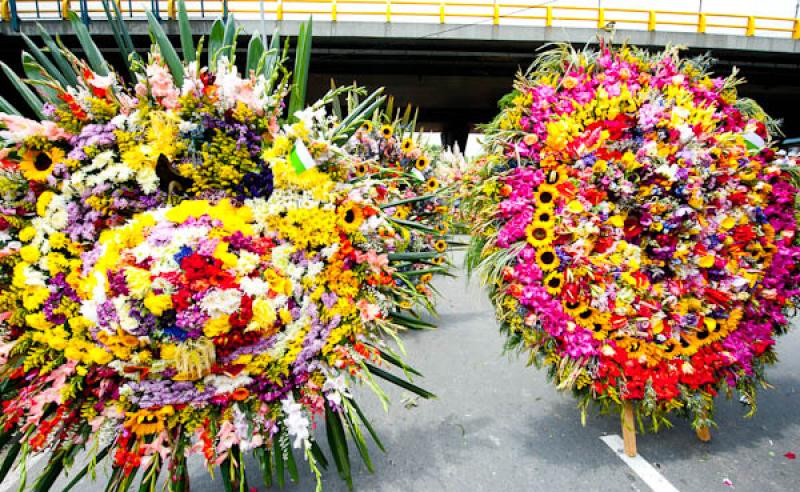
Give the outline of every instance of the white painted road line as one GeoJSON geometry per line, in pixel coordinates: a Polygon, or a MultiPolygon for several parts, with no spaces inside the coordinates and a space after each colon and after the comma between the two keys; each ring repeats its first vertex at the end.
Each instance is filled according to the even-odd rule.
{"type": "Polygon", "coordinates": [[[624,444],[622,438],[618,435],[606,435],[599,438],[624,462],[655,492],[680,492],[647,461],[639,455],[632,458],[626,455],[623,450],[624,444]]]}

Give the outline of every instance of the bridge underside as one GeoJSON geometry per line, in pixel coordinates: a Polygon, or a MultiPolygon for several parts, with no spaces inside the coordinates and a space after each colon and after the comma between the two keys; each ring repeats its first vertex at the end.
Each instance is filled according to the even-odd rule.
{"type": "MultiPolygon", "coordinates": [[[[401,24],[326,22],[315,21],[309,97],[316,97],[329,88],[331,78],[338,83],[357,82],[370,88],[384,86],[399,104],[411,103],[420,107],[420,122],[426,129],[442,131],[447,141],[465,141],[466,135],[477,124],[489,121],[495,113],[497,100],[509,91],[515,73],[531,64],[537,50],[549,42],[560,41],[581,45],[597,41],[598,31],[591,29],[476,25],[401,24]]],[[[789,39],[636,31],[618,31],[613,35],[616,42],[628,41],[639,46],[662,47],[668,44],[690,46],[688,54],[711,53],[715,60],[714,72],[727,75],[735,66],[748,83],[740,88],[741,94],[755,99],[774,117],[784,119],[784,131],[787,136],[800,136],[800,112],[795,110],[795,101],[800,100],[800,42],[789,39]]],[[[23,41],[4,24],[0,28],[0,57],[19,69],[19,56],[23,41]]],[[[296,35],[299,22],[294,21],[274,22],[243,21],[244,32],[272,32],[277,26],[284,35],[296,35]]],[[[99,21],[91,25],[98,44],[111,60],[115,60],[116,50],[108,25],[99,21]]],[[[77,46],[68,25],[60,21],[50,21],[44,25],[51,34],[61,34],[67,46],[77,46]]],[[[130,26],[136,46],[147,47],[146,22],[131,21],[130,26]]],[[[194,33],[208,33],[211,24],[207,21],[193,21],[194,33]]],[[[1,80],[0,87],[8,100],[13,92],[7,80],[1,80]]],[[[22,31],[31,35],[36,33],[34,23],[23,23],[22,31]]],[[[177,24],[168,21],[165,26],[170,34],[177,36],[177,24]]],[[[239,48],[244,52],[246,42],[243,38],[239,48]]],[[[599,32],[608,38],[611,33],[599,32]]]]}

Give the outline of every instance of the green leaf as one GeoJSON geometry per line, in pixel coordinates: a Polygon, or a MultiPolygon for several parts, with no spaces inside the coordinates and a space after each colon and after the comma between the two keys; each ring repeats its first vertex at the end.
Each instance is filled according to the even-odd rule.
{"type": "Polygon", "coordinates": [[[69,85],[66,79],[59,69],[54,64],[33,42],[30,38],[23,33],[19,33],[29,50],[30,54],[34,57],[37,62],[45,71],[48,75],[59,82],[63,87],[67,87],[69,85]]]}
{"type": "Polygon", "coordinates": [[[109,452],[112,446],[108,445],[95,456],[93,460],[86,464],[75,476],[61,492],[68,492],[77,485],[80,481],[90,470],[94,466],[105,458],[109,452]]]}
{"type": "Polygon", "coordinates": [[[326,428],[329,445],[339,474],[342,479],[346,481],[350,490],[353,488],[350,462],[347,444],[340,416],[332,411],[326,403],[325,410],[326,428]]]}
{"type": "Polygon", "coordinates": [[[384,360],[414,375],[422,377],[421,373],[398,358],[390,354],[383,350],[379,349],[378,350],[381,356],[384,360]]]}
{"type": "Polygon", "coordinates": [[[18,77],[4,62],[0,61],[0,66],[6,75],[28,105],[34,112],[39,119],[44,119],[44,115],[42,111],[43,102],[39,98],[28,86],[25,82],[18,77]]]}
{"type": "Polygon", "coordinates": [[[112,30],[112,34],[123,58],[127,62],[129,59],[130,54],[128,46],[123,38],[118,21],[115,17],[109,4],[109,0],[102,0],[102,4],[109,24],[112,30]]]}
{"type": "Polygon", "coordinates": [[[288,116],[290,121],[294,121],[294,114],[304,108],[307,92],[309,69],[312,44],[312,22],[310,18],[307,23],[301,24],[298,36],[295,58],[295,63],[293,75],[293,85],[288,106],[288,116]]]}
{"type": "Polygon", "coordinates": [[[343,412],[350,434],[363,461],[370,473],[374,473],[374,467],[370,458],[367,446],[360,429],[347,412],[343,412]]]}
{"type": "Polygon", "coordinates": [[[365,364],[369,371],[369,372],[398,386],[414,393],[426,399],[436,398],[436,395],[415,385],[397,377],[388,372],[369,364],[365,364]]]}
{"type": "Polygon", "coordinates": [[[91,69],[98,74],[102,76],[107,76],[110,72],[109,68],[106,61],[90,35],[87,28],[75,12],[69,10],[68,15],[72,28],[76,35],[91,69]]]}
{"type": "Polygon", "coordinates": [[[279,488],[283,488],[285,486],[284,461],[282,455],[282,445],[278,442],[274,447],[273,451],[273,455],[275,468],[275,476],[277,484],[279,488]]]}
{"type": "Polygon", "coordinates": [[[216,61],[218,53],[223,48],[223,41],[225,34],[225,29],[221,19],[216,19],[213,23],[210,31],[208,49],[208,60],[209,68],[216,71],[216,61]]]}
{"type": "Polygon", "coordinates": [[[354,399],[347,398],[346,402],[355,410],[359,418],[366,428],[375,443],[381,451],[386,452],[385,448],[382,442],[378,436],[376,432],[369,421],[364,414],[354,399]]]}
{"type": "Polygon", "coordinates": [[[312,455],[319,465],[325,470],[328,468],[329,464],[322,450],[319,446],[315,441],[311,441],[311,445],[310,449],[312,455]]]}
{"type": "Polygon", "coordinates": [[[163,58],[170,70],[177,86],[180,87],[183,85],[184,77],[184,71],[182,63],[174,47],[155,16],[149,11],[147,11],[148,24],[150,32],[158,45],[163,58]]]}
{"type": "Polygon", "coordinates": [[[225,28],[222,51],[229,61],[233,63],[234,59],[236,43],[236,34],[237,32],[235,20],[233,15],[229,15],[225,23],[225,28]]]}
{"type": "Polygon", "coordinates": [[[232,467],[232,459],[229,451],[228,457],[220,464],[220,472],[221,478],[225,492],[234,492],[233,484],[231,479],[232,467]]]}
{"type": "Polygon", "coordinates": [[[0,111],[9,114],[14,115],[21,116],[21,113],[10,103],[4,98],[0,95],[0,111]]]}
{"type": "Polygon", "coordinates": [[[269,53],[265,60],[263,73],[265,77],[269,78],[274,68],[277,64],[280,58],[281,48],[279,31],[276,28],[271,40],[269,53]]]}
{"type": "Polygon", "coordinates": [[[284,428],[283,432],[284,434],[284,438],[280,440],[283,449],[283,453],[286,457],[287,472],[288,471],[290,479],[294,482],[298,482],[299,478],[297,467],[294,456],[293,455],[292,446],[288,435],[288,431],[284,428]]]}
{"type": "Polygon", "coordinates": [[[21,59],[24,72],[28,80],[28,85],[33,86],[38,94],[47,102],[54,103],[58,103],[57,91],[50,85],[55,82],[47,76],[44,68],[26,51],[22,51],[21,59]]]}
{"type": "MultiPolygon", "coordinates": [[[[15,461],[20,451],[22,446],[21,442],[17,440],[10,446],[8,450],[0,467],[0,483],[2,483],[15,461]]],[[[17,436],[18,439],[22,436],[17,436]]]]}
{"type": "Polygon", "coordinates": [[[405,252],[401,253],[389,253],[387,258],[391,261],[419,260],[422,259],[431,259],[441,255],[440,253],[436,252],[405,252]]]}
{"type": "Polygon", "coordinates": [[[195,61],[195,51],[196,49],[193,40],[191,27],[184,0],[178,0],[177,9],[177,14],[179,26],[181,46],[182,48],[184,62],[189,63],[195,61]]]}
{"type": "Polygon", "coordinates": [[[77,77],[73,68],[61,51],[61,49],[41,24],[37,24],[39,34],[46,46],[49,53],[58,67],[60,73],[66,80],[66,86],[73,86],[77,85],[77,77]]]}
{"type": "Polygon", "coordinates": [[[246,76],[258,69],[264,54],[264,46],[258,31],[255,31],[251,37],[248,46],[246,66],[246,76]]]}
{"type": "Polygon", "coordinates": [[[356,129],[360,126],[362,121],[371,117],[374,112],[384,101],[386,97],[380,97],[384,88],[379,88],[371,94],[362,102],[353,108],[348,115],[340,124],[333,133],[334,138],[340,135],[348,139],[356,129]]]}
{"type": "MultiPolygon", "coordinates": [[[[340,100],[339,93],[335,93],[333,97],[332,104],[332,110],[333,114],[338,120],[342,120],[342,113],[341,104],[340,100]]],[[[335,82],[333,78],[330,80],[331,86],[331,91],[336,91],[337,87],[335,82]]]]}
{"type": "Polygon", "coordinates": [[[272,471],[271,454],[268,448],[264,447],[259,447],[254,450],[254,454],[258,461],[265,487],[270,488],[272,487],[272,471]]]}

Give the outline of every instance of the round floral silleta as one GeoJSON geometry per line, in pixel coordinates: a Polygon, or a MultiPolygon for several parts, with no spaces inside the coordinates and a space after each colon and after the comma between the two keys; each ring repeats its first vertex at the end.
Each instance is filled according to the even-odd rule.
{"type": "MultiPolygon", "coordinates": [[[[347,434],[369,462],[363,428],[374,434],[349,387],[364,382],[386,401],[376,379],[391,381],[426,398],[432,394],[391,374],[390,366],[406,367],[387,340],[404,327],[428,327],[413,310],[434,308],[428,265],[440,259],[440,254],[413,249],[417,243],[438,251],[443,245],[411,228],[421,219],[410,215],[402,224],[384,212],[387,185],[384,176],[349,176],[359,158],[340,146],[357,130],[328,115],[326,108],[342,90],[334,90],[306,109],[283,115],[289,80],[279,55],[263,71],[248,70],[244,75],[222,54],[208,67],[174,61],[161,47],[130,67],[135,85],[128,87],[114,73],[100,74],[66,51],[77,81],[64,87],[53,81],[53,97],[40,109],[44,122],[0,113],[0,303],[1,440],[9,442],[6,464],[41,454],[49,455],[36,488],[45,492],[78,453],[87,453],[91,465],[75,472],[73,485],[104,459],[113,465],[107,488],[122,491],[141,478],[144,488],[155,488],[160,476],[168,491],[188,490],[187,456],[199,454],[210,472],[216,467],[233,489],[248,488],[242,460],[252,452],[265,478],[292,469],[302,458],[321,485],[321,470],[327,462],[315,438],[315,424],[323,419],[341,476],[350,482],[347,434]],[[294,149],[308,148],[304,170],[293,165],[294,149]]],[[[364,112],[350,115],[355,123],[370,116],[364,112]]]]}
{"type": "Polygon", "coordinates": [[[576,52],[564,46],[542,57],[516,85],[513,96],[490,128],[488,147],[493,152],[485,159],[467,199],[476,222],[472,266],[481,266],[493,288],[492,297],[512,346],[533,351],[535,361],[548,366],[558,387],[575,389],[584,407],[593,402],[607,408],[630,400],[659,427],[670,411],[689,415],[696,426],[707,425],[712,417],[713,398],[720,389],[735,388],[753,403],[757,385],[764,380],[764,365],[774,360],[774,337],[787,329],[786,311],[797,302],[800,276],[794,202],[796,166],[767,148],[771,122],[753,102],[736,98],[734,79],[712,78],[702,60],[682,60],[674,50],[653,55],[635,48],[603,46],[599,51],[576,52]]]}

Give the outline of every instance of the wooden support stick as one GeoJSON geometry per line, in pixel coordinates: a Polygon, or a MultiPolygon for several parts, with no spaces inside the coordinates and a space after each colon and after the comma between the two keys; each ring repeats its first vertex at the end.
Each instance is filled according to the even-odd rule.
{"type": "Polygon", "coordinates": [[[705,426],[701,426],[696,429],[696,434],[699,440],[703,441],[704,442],[709,442],[711,439],[711,435],[709,427],[705,426]]]}
{"type": "Polygon", "coordinates": [[[637,455],[636,436],[634,413],[633,404],[629,401],[625,401],[623,404],[622,421],[622,430],[625,454],[630,457],[634,457],[637,455]]]}
{"type": "MultiPolygon", "coordinates": [[[[696,430],[696,434],[699,440],[703,442],[709,442],[711,439],[711,435],[709,426],[699,426],[696,430]]],[[[702,414],[702,420],[708,420],[708,415],[705,411],[702,414]]]]}

